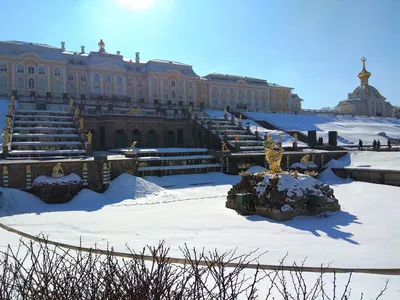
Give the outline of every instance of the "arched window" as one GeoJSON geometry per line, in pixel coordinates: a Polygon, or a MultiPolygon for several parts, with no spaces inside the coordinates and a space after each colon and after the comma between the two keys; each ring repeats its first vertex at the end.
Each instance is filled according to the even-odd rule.
{"type": "Polygon", "coordinates": [[[278,102],[279,108],[282,108],[283,107],[283,103],[282,100],[278,100],[280,101],[278,102]]]}
{"type": "Polygon", "coordinates": [[[287,99],[286,104],[286,108],[289,109],[290,107],[290,103],[287,99]]]}
{"type": "Polygon", "coordinates": [[[86,82],[86,75],[85,74],[81,74],[80,78],[81,82],[86,82]]]}
{"type": "Polygon", "coordinates": [[[276,100],[274,99],[272,99],[271,103],[272,109],[275,109],[276,107],[276,100]]]}
{"type": "Polygon", "coordinates": [[[59,68],[55,68],[54,71],[54,76],[61,76],[61,72],[59,68]]]}
{"type": "Polygon", "coordinates": [[[182,89],[183,87],[183,82],[181,79],[179,82],[179,88],[182,89]]]}
{"type": "Polygon", "coordinates": [[[38,74],[41,75],[45,75],[45,68],[43,66],[39,66],[38,70],[38,74]]]}
{"type": "Polygon", "coordinates": [[[166,99],[168,99],[168,89],[164,89],[163,92],[165,100],[166,99]]]}
{"type": "Polygon", "coordinates": [[[157,79],[155,78],[152,79],[152,84],[153,86],[157,86],[157,79]]]}
{"type": "Polygon", "coordinates": [[[216,94],[214,94],[213,99],[214,104],[217,105],[218,103],[218,95],[216,94]]]}
{"type": "Polygon", "coordinates": [[[55,93],[60,93],[62,92],[62,88],[61,81],[59,80],[55,80],[55,84],[54,82],[55,88],[55,93]]]}
{"type": "Polygon", "coordinates": [[[172,96],[172,99],[175,99],[176,97],[176,93],[173,89],[171,96],[172,96]]]}
{"type": "Polygon", "coordinates": [[[182,99],[183,99],[183,92],[181,91],[179,91],[179,97],[177,98],[182,99]]]}
{"type": "Polygon", "coordinates": [[[0,88],[4,88],[3,89],[8,87],[8,78],[5,76],[1,76],[0,79],[0,88]]]}
{"type": "Polygon", "coordinates": [[[35,67],[31,65],[29,65],[28,68],[28,74],[35,74],[35,67]]]}
{"type": "Polygon", "coordinates": [[[131,87],[133,83],[132,82],[132,78],[127,78],[127,86],[130,86],[131,87]]]}
{"type": "Polygon", "coordinates": [[[192,81],[189,81],[188,85],[189,89],[193,89],[193,85],[192,81]]]}
{"type": "Polygon", "coordinates": [[[109,97],[112,93],[112,91],[110,86],[107,86],[106,91],[106,93],[109,97]]]}
{"type": "Polygon", "coordinates": [[[123,95],[123,90],[121,86],[119,86],[117,92],[118,95],[123,95]]]}
{"type": "Polygon", "coordinates": [[[94,88],[94,93],[96,94],[100,94],[100,88],[97,84],[94,88]]]}
{"type": "Polygon", "coordinates": [[[157,88],[153,88],[153,98],[158,98],[158,95],[157,88]]]}
{"type": "Polygon", "coordinates": [[[110,75],[106,75],[105,79],[106,83],[111,83],[111,76],[110,75]]]}
{"type": "Polygon", "coordinates": [[[173,79],[171,82],[171,87],[175,87],[176,83],[173,79]]]}
{"type": "Polygon", "coordinates": [[[230,97],[230,105],[233,105],[234,103],[234,97],[232,94],[230,97]]]}
{"type": "Polygon", "coordinates": [[[165,79],[164,78],[163,85],[164,87],[168,87],[168,81],[165,79]]]}
{"type": "Polygon", "coordinates": [[[189,93],[188,99],[189,97],[189,100],[193,100],[193,93],[191,90],[189,93]]]}
{"type": "Polygon", "coordinates": [[[69,83],[68,86],[67,90],[68,89],[67,93],[68,91],[68,94],[72,94],[71,95],[75,93],[75,89],[73,84],[71,83],[69,83]]]}
{"type": "Polygon", "coordinates": [[[202,85],[202,89],[201,87],[202,92],[206,92],[206,86],[204,85],[202,85]]]}
{"type": "Polygon", "coordinates": [[[40,78],[39,80],[39,84],[38,88],[39,92],[46,92],[46,83],[44,78],[40,78]]]}
{"type": "Polygon", "coordinates": [[[100,78],[98,74],[95,74],[94,77],[94,82],[99,82],[100,80],[100,78]]]}
{"type": "Polygon", "coordinates": [[[18,89],[25,89],[25,82],[23,77],[19,77],[18,80],[18,89]]]}
{"type": "Polygon", "coordinates": [[[207,94],[202,94],[202,103],[206,103],[206,97],[207,99],[206,95],[207,94]]]}
{"type": "Polygon", "coordinates": [[[68,79],[69,81],[73,81],[74,79],[74,75],[71,73],[68,74],[68,79]]]}
{"type": "Polygon", "coordinates": [[[28,83],[28,88],[31,89],[35,89],[35,80],[33,78],[29,78],[28,83]]]}
{"type": "Polygon", "coordinates": [[[122,85],[122,78],[123,77],[119,76],[117,78],[117,84],[122,85]]]}
{"type": "Polygon", "coordinates": [[[7,72],[7,64],[6,63],[2,63],[0,66],[0,71],[3,72],[7,72]]]}
{"type": "Polygon", "coordinates": [[[22,65],[18,65],[17,68],[17,73],[24,73],[24,66],[22,65]]]}
{"type": "Polygon", "coordinates": [[[227,104],[226,97],[224,94],[221,98],[223,106],[224,105],[226,105],[227,104]]]}

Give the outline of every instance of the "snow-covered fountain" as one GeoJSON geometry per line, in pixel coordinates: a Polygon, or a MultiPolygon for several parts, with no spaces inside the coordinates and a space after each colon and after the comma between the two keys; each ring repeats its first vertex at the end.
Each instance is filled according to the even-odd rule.
{"type": "Polygon", "coordinates": [[[283,172],[280,166],[283,151],[280,146],[273,144],[266,148],[266,159],[270,167],[270,171],[260,171],[255,173],[249,172],[241,172],[242,180],[229,191],[227,196],[226,207],[237,210],[240,214],[255,215],[259,215],[276,220],[283,221],[291,219],[296,216],[305,215],[319,215],[324,212],[341,210],[337,199],[335,198],[333,189],[328,185],[321,182],[314,177],[315,173],[306,174],[302,174],[297,171],[283,172]]]}

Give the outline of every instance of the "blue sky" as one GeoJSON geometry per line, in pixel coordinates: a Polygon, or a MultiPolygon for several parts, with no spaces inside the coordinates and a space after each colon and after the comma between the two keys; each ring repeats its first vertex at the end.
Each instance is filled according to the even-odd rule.
{"type": "Polygon", "coordinates": [[[178,61],[191,64],[199,76],[214,72],[263,78],[272,82],[292,87],[305,101],[304,108],[315,108],[334,106],[359,84],[357,75],[361,68],[361,57],[367,57],[367,68],[372,74],[370,81],[392,104],[400,105],[398,86],[400,82],[400,0],[102,0],[2,0],[3,15],[0,19],[1,40],[18,40],[44,43],[59,46],[61,41],[65,41],[67,50],[79,51],[81,45],[86,45],[86,51],[97,50],[97,43],[101,37],[106,42],[106,51],[114,53],[119,49],[125,57],[134,58],[136,51],[140,51],[141,61],[157,58],[178,61]]]}

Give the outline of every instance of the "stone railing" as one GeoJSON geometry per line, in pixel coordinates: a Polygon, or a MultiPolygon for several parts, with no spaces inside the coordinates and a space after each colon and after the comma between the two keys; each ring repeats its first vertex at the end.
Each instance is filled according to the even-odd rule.
{"type": "Polygon", "coordinates": [[[358,168],[332,168],[332,171],[338,176],[342,178],[350,178],[354,180],[359,181],[389,185],[400,186],[400,170],[384,170],[380,169],[358,168]]]}

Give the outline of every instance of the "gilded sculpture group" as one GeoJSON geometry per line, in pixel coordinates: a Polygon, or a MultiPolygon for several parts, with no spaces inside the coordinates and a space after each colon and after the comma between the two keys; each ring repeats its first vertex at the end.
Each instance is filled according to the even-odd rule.
{"type": "MultiPolygon", "coordinates": [[[[84,121],[80,114],[79,108],[74,106],[74,101],[72,97],[70,100],[70,110],[74,112],[74,116],[76,120],[79,120],[79,124],[80,130],[84,132],[84,121]]],[[[88,134],[85,134],[85,135],[87,139],[87,143],[90,145],[92,144],[92,134],[89,129],[88,134]]]]}
{"type": "Polygon", "coordinates": [[[8,115],[6,118],[6,129],[4,130],[3,139],[3,145],[6,146],[9,144],[10,140],[10,136],[12,124],[12,120],[10,116],[14,115],[13,114],[14,108],[14,100],[15,100],[14,96],[11,96],[11,101],[9,105],[8,106],[8,115]]]}

